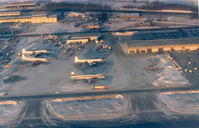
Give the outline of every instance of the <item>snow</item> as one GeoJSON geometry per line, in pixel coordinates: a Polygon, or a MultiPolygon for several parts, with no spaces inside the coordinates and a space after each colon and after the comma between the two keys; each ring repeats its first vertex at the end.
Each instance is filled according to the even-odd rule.
{"type": "Polygon", "coordinates": [[[11,74],[11,76],[18,76],[25,77],[25,79],[20,81],[18,81],[15,83],[2,83],[2,89],[7,89],[9,90],[8,95],[31,95],[47,93],[52,93],[64,91],[68,91],[91,90],[90,85],[89,86],[87,82],[78,81],[74,82],[70,80],[70,73],[73,69],[77,69],[74,66],[73,61],[73,57],[71,58],[65,57],[60,55],[61,50],[59,49],[61,48],[56,47],[51,43],[43,43],[43,41],[41,37],[36,37],[38,38],[33,37],[35,38],[22,38],[15,48],[15,53],[18,53],[23,48],[27,49],[28,50],[38,50],[53,49],[53,51],[50,51],[48,56],[47,54],[46,58],[50,61],[49,62],[48,64],[42,64],[35,67],[31,65],[33,64],[31,63],[25,63],[21,61],[19,56],[14,56],[14,60],[10,62],[13,64],[13,68],[8,69],[1,72],[2,76],[3,75],[7,73],[11,74]],[[14,84],[16,86],[11,86],[14,84]],[[12,71],[15,70],[14,72],[12,71]]]}
{"type": "Polygon", "coordinates": [[[119,32],[115,32],[117,33],[113,33],[113,35],[120,36],[126,36],[135,35],[133,34],[138,32],[125,32],[123,33],[119,32]]]}
{"type": "Polygon", "coordinates": [[[199,97],[199,93],[198,91],[188,92],[184,91],[186,92],[173,92],[169,93],[169,92],[164,93],[160,93],[158,96],[159,107],[167,114],[173,115],[174,114],[189,114],[198,115],[199,113],[199,97]],[[174,112],[176,113],[173,113],[174,112]]]}
{"type": "Polygon", "coordinates": [[[188,80],[182,75],[182,71],[177,71],[175,66],[164,56],[161,56],[160,59],[160,68],[162,68],[162,71],[158,74],[157,75],[154,80],[153,85],[156,86],[164,86],[162,85],[171,86],[179,86],[188,85],[190,84],[188,80]]]}
{"type": "MultiPolygon", "coordinates": [[[[64,99],[67,101],[62,101],[61,103],[60,99],[57,100],[47,101],[46,105],[49,110],[56,116],[65,120],[91,120],[110,119],[119,118],[128,114],[128,109],[129,105],[128,100],[120,96],[120,98],[114,98],[115,96],[110,95],[110,97],[109,98],[95,99],[91,99],[85,100],[87,99],[79,100],[71,100],[64,99]]],[[[90,97],[93,98],[95,97],[90,97]]]]}
{"type": "Polygon", "coordinates": [[[189,81],[184,77],[181,71],[176,71],[176,69],[175,65],[171,62],[163,55],[145,55],[125,56],[121,56],[116,53],[113,52],[109,59],[113,60],[114,64],[114,65],[110,72],[109,73],[112,77],[112,82],[111,80],[110,88],[138,88],[159,87],[170,87],[185,86],[190,85],[189,81]],[[157,70],[151,71],[147,69],[147,65],[149,65],[150,64],[152,60],[158,60],[157,70]]]}
{"type": "Polygon", "coordinates": [[[110,30],[114,30],[123,29],[136,28],[134,27],[140,26],[138,25],[142,23],[142,20],[136,21],[132,21],[118,20],[112,20],[108,22],[110,22],[108,25],[109,28],[110,26],[110,30]]]}
{"type": "Polygon", "coordinates": [[[74,24],[75,23],[66,24],[68,23],[49,23],[45,24],[42,24],[34,26],[33,25],[33,29],[32,32],[25,33],[28,34],[39,34],[37,33],[41,34],[48,33],[52,33],[67,32],[78,32],[82,30],[83,28],[79,27],[75,27],[74,24]]]}
{"type": "Polygon", "coordinates": [[[11,121],[15,122],[15,121],[19,115],[22,109],[23,104],[22,102],[10,101],[3,101],[5,102],[0,102],[0,125],[5,125],[5,123],[8,124],[6,123],[11,123],[11,121]]]}

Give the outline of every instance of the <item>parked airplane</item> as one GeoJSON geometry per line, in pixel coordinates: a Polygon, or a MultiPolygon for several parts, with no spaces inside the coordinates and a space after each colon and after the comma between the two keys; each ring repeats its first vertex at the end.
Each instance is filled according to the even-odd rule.
{"type": "Polygon", "coordinates": [[[95,82],[96,79],[104,79],[105,77],[105,75],[101,74],[97,74],[83,75],[77,75],[73,72],[71,72],[71,80],[88,80],[89,83],[94,82],[95,82]]]}
{"type": "Polygon", "coordinates": [[[48,53],[48,51],[47,50],[43,50],[31,51],[25,51],[27,50],[23,48],[22,50],[22,54],[27,55],[33,55],[43,53],[48,53]]]}
{"type": "Polygon", "coordinates": [[[47,62],[49,61],[45,58],[33,58],[29,57],[31,58],[24,56],[26,55],[22,54],[21,59],[24,61],[35,62],[39,62],[37,61],[42,62],[47,62]]]}
{"type": "Polygon", "coordinates": [[[87,62],[89,66],[95,65],[97,63],[102,63],[105,61],[102,59],[79,59],[76,55],[74,60],[75,64],[79,64],[84,63],[86,64],[87,62]]]}

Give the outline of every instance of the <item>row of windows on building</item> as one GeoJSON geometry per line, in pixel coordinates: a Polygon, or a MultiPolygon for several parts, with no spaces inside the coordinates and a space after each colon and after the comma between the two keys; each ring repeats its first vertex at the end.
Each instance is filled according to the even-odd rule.
{"type": "Polygon", "coordinates": [[[133,49],[129,48],[128,51],[129,54],[139,54],[154,53],[159,53],[168,52],[183,51],[188,51],[197,50],[199,47],[179,47],[181,48],[178,47],[177,49],[173,47],[169,48],[159,48],[151,49],[153,48],[141,49],[133,49]]]}

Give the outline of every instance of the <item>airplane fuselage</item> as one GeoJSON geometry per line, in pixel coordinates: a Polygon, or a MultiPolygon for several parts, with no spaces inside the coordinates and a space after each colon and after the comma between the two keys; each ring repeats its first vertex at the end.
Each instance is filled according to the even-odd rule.
{"type": "Polygon", "coordinates": [[[95,74],[91,75],[77,75],[71,76],[71,79],[74,80],[89,80],[95,78],[100,79],[104,79],[105,77],[105,75],[101,74],[95,74]]]}

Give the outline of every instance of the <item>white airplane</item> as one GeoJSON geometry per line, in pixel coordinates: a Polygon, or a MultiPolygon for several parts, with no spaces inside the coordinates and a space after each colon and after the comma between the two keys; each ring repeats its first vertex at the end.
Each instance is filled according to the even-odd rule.
{"type": "Polygon", "coordinates": [[[26,55],[22,54],[21,58],[23,61],[36,62],[36,61],[43,62],[47,62],[49,61],[45,58],[33,58],[29,57],[31,58],[24,56],[26,55]]]}
{"type": "Polygon", "coordinates": [[[73,72],[71,72],[71,80],[88,80],[89,83],[91,83],[91,80],[94,79],[104,79],[105,77],[105,75],[101,74],[97,74],[83,75],[77,75],[73,72]]]}
{"type": "Polygon", "coordinates": [[[88,63],[89,65],[90,66],[95,65],[97,63],[102,63],[105,61],[102,59],[79,59],[76,55],[74,59],[75,64],[88,63]]]}
{"type": "Polygon", "coordinates": [[[43,50],[31,51],[25,51],[27,50],[23,48],[22,50],[22,54],[27,55],[31,55],[43,53],[48,53],[48,51],[47,50],[43,50]]]}

